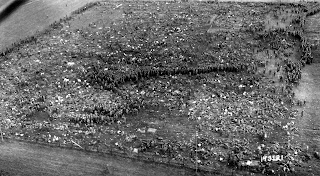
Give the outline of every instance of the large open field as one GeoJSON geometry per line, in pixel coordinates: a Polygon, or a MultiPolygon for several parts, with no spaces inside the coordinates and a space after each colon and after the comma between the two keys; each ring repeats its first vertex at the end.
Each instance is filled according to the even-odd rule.
{"type": "MultiPolygon", "coordinates": [[[[298,81],[303,77],[302,68],[313,61],[307,39],[304,36],[305,20],[308,7],[303,5],[262,3],[240,3],[222,2],[218,3],[190,2],[113,1],[95,3],[54,24],[47,30],[25,40],[3,52],[0,63],[2,130],[4,137],[8,139],[16,139],[62,147],[73,147],[77,149],[109,154],[116,154],[126,157],[187,168],[185,174],[190,175],[190,169],[201,175],[219,174],[258,175],[316,175],[319,171],[319,149],[316,143],[308,143],[307,124],[303,109],[310,106],[311,97],[298,89],[304,89],[298,81]]],[[[42,30],[57,19],[53,16],[59,14],[62,18],[72,3],[81,6],[78,1],[70,1],[66,4],[48,5],[48,16],[44,17],[12,15],[0,25],[0,30],[14,26],[14,30],[9,33],[0,33],[6,38],[1,42],[3,50],[11,43],[27,35],[35,34],[30,25],[13,24],[14,19],[21,19],[39,25],[37,29],[42,30]],[[20,31],[29,32],[21,37],[14,35],[20,31]]],[[[311,118],[306,118],[317,121],[316,115],[311,118]]],[[[123,176],[123,171],[115,174],[123,176]]]]}

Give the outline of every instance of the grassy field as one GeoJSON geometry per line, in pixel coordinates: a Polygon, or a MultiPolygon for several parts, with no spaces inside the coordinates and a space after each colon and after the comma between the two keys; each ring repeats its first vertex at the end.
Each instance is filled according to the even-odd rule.
{"type": "MultiPolygon", "coordinates": [[[[299,174],[306,162],[306,153],[311,152],[304,148],[302,143],[291,143],[292,136],[299,135],[293,123],[298,116],[291,103],[298,103],[293,98],[291,89],[299,79],[301,63],[298,62],[302,54],[299,37],[288,36],[282,30],[293,32],[300,29],[300,7],[245,3],[240,4],[228,3],[212,4],[202,3],[150,2],[115,2],[102,3],[55,25],[53,30],[38,37],[31,42],[25,44],[2,57],[1,72],[3,123],[5,137],[16,138],[67,146],[77,145],[90,150],[108,150],[112,149],[134,155],[147,155],[192,166],[237,172],[244,175],[249,171],[267,174],[275,173],[284,174],[299,174]],[[275,162],[260,162],[262,156],[284,156],[283,160],[275,162]]],[[[12,20],[5,25],[11,25],[17,16],[11,16],[12,20]]]]}
{"type": "Polygon", "coordinates": [[[113,156],[107,156],[99,154],[87,152],[87,153],[76,150],[69,150],[40,145],[31,144],[18,142],[6,141],[6,144],[0,144],[1,151],[0,156],[1,156],[0,175],[10,175],[38,176],[44,175],[49,176],[54,176],[58,175],[65,176],[75,175],[80,176],[85,176],[89,175],[96,176],[104,176],[108,175],[123,176],[147,176],[151,175],[164,176],[177,175],[181,176],[186,175],[192,175],[193,172],[184,170],[186,169],[172,168],[168,169],[168,167],[156,165],[135,160],[134,162],[130,160],[113,156]]]}
{"type": "Polygon", "coordinates": [[[0,7],[2,7],[8,3],[10,1],[8,0],[1,0],[0,3],[0,7]]]}
{"type": "MultiPolygon", "coordinates": [[[[25,37],[35,35],[36,31],[41,31],[48,27],[52,23],[70,14],[70,12],[75,10],[85,5],[86,3],[93,2],[93,0],[70,0],[66,1],[58,0],[54,1],[42,0],[31,0],[27,3],[21,7],[22,14],[19,10],[19,13],[14,13],[8,17],[5,21],[1,23],[0,28],[0,35],[1,41],[0,46],[1,50],[11,45],[12,43],[17,42],[25,37]]],[[[0,3],[7,3],[12,1],[1,1],[0,3]]]]}

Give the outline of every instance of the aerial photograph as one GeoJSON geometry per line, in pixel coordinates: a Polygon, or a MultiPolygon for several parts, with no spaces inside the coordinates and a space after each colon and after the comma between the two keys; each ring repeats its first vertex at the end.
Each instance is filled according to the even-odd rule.
{"type": "Polygon", "coordinates": [[[273,176],[320,176],[320,1],[296,0],[0,0],[0,176],[273,176]]]}

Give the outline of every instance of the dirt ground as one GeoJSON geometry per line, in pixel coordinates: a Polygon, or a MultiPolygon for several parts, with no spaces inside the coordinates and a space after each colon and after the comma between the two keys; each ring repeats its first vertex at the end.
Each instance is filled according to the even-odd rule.
{"type": "Polygon", "coordinates": [[[96,176],[148,176],[152,175],[157,176],[182,176],[191,174],[182,169],[174,168],[169,168],[162,166],[158,166],[137,161],[132,161],[121,158],[107,156],[91,153],[86,153],[81,151],[64,149],[58,148],[54,148],[47,146],[17,142],[7,141],[0,144],[0,171],[8,172],[10,176],[40,176],[44,175],[49,176],[57,176],[55,175],[66,176],[74,175],[81,176],[89,176],[87,175],[96,176]]]}
{"type": "MultiPolygon", "coordinates": [[[[320,92],[319,88],[320,80],[320,75],[319,68],[320,64],[313,64],[305,67],[302,71],[302,78],[297,88],[295,88],[295,97],[299,100],[306,101],[306,106],[302,107],[295,107],[298,111],[298,117],[294,121],[299,130],[299,135],[293,137],[292,142],[302,143],[304,148],[309,150],[311,155],[315,152],[319,152],[320,140],[319,136],[320,136],[319,110],[320,104],[320,92]],[[302,111],[303,111],[303,115],[300,115],[302,111]]],[[[307,167],[313,168],[313,170],[319,169],[319,162],[317,159],[313,159],[307,163],[310,165],[307,167]]]]}
{"type": "Polygon", "coordinates": [[[302,75],[302,79],[299,84],[299,85],[296,89],[295,94],[296,98],[300,100],[304,100],[307,102],[305,107],[301,108],[298,108],[299,112],[304,111],[303,116],[298,118],[296,123],[300,127],[301,131],[301,140],[306,143],[311,147],[315,149],[319,150],[320,142],[320,129],[319,112],[318,108],[320,107],[320,92],[319,88],[320,80],[320,74],[318,70],[320,65],[320,64],[313,64],[304,68],[302,75]]]}

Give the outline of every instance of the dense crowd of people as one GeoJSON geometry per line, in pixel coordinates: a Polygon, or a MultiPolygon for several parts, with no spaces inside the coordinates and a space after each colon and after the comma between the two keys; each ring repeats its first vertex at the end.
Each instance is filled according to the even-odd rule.
{"type": "MultiPolygon", "coordinates": [[[[267,141],[275,127],[282,128],[275,117],[284,118],[290,110],[286,103],[293,104],[292,83],[297,83],[301,78],[301,70],[305,64],[310,64],[313,60],[310,45],[303,35],[303,28],[305,21],[305,13],[303,8],[294,8],[293,12],[298,18],[287,17],[294,20],[290,23],[295,27],[275,28],[265,32],[262,20],[258,19],[250,25],[244,25],[252,32],[261,33],[262,41],[269,44],[271,50],[266,50],[264,54],[269,58],[280,58],[281,53],[287,48],[295,46],[282,41],[288,34],[300,39],[302,55],[299,62],[283,59],[283,65],[276,63],[276,70],[264,70],[263,74],[276,76],[283,67],[284,74],[279,77],[280,83],[287,82],[287,86],[279,88],[260,78],[256,73],[261,67],[252,55],[251,49],[246,47],[258,47],[251,43],[242,41],[249,40],[246,34],[231,32],[220,32],[216,34],[208,34],[200,29],[209,19],[205,13],[206,8],[192,9],[190,7],[182,8],[178,16],[167,4],[167,9],[162,7],[162,13],[167,14],[161,17],[155,13],[128,13],[126,18],[120,22],[116,22],[104,31],[94,32],[79,30],[77,34],[82,45],[77,47],[78,51],[68,51],[68,54],[92,59],[91,63],[83,66],[86,71],[79,78],[100,89],[113,91],[122,95],[118,103],[92,104],[83,107],[82,114],[72,114],[69,121],[79,128],[83,125],[89,128],[93,128],[101,125],[109,126],[105,131],[99,129],[95,135],[101,136],[109,130],[110,136],[117,137],[116,146],[123,150],[133,150],[137,152],[151,152],[181,161],[188,161],[202,165],[210,165],[217,160],[238,167],[245,160],[252,159],[248,156],[259,156],[263,154],[289,153],[286,147],[273,145],[264,146],[256,146],[250,145],[249,136],[254,140],[267,141]],[[181,106],[176,105],[170,105],[170,112],[177,108],[182,111],[189,107],[188,121],[197,123],[197,129],[189,128],[200,132],[202,136],[192,136],[185,134],[189,141],[183,139],[171,140],[161,138],[141,139],[137,137],[130,137],[119,129],[122,123],[128,126],[126,115],[135,114],[145,106],[152,104],[169,106],[170,102],[160,102],[168,100],[172,101],[180,99],[181,106]],[[133,86],[122,90],[126,83],[136,83],[150,80],[148,85],[154,85],[159,87],[133,86]],[[168,77],[178,77],[183,80],[185,84],[178,84],[168,77]],[[216,133],[219,137],[215,138],[204,136],[209,131],[216,133]],[[195,89],[191,94],[190,87],[181,87],[189,84],[195,89]],[[133,146],[127,146],[134,140],[139,141],[133,146]],[[188,98],[194,100],[187,103],[181,101],[188,98]],[[226,152],[216,153],[216,148],[222,149],[226,152]],[[154,78],[161,78],[166,80],[156,82],[154,78]],[[177,86],[181,90],[173,91],[177,86]],[[112,124],[116,126],[113,130],[112,124]]],[[[15,52],[15,48],[27,43],[37,44],[37,37],[29,37],[3,52],[1,56],[5,57],[9,52],[15,52]]],[[[62,38],[68,40],[67,35],[73,35],[72,32],[61,32],[62,38]]],[[[54,29],[61,27],[63,20],[50,26],[54,29]]],[[[161,11],[157,5],[147,10],[161,11]]],[[[296,105],[303,106],[306,102],[298,101],[296,105]]],[[[78,14],[90,7],[79,9],[78,14]]],[[[50,30],[46,30],[44,34],[50,34],[50,30]]],[[[228,10],[227,6],[224,11],[228,10]]]]}

